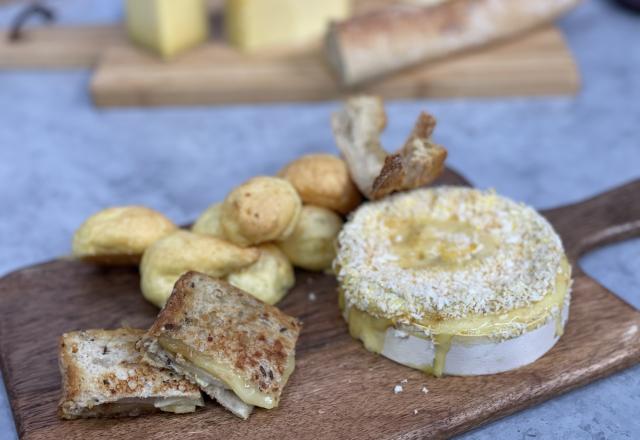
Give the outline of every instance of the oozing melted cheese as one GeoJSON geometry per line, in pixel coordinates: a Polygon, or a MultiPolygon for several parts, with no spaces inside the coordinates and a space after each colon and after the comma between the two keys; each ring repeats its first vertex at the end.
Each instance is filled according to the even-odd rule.
{"type": "MultiPolygon", "coordinates": [[[[244,379],[234,372],[232,368],[221,363],[216,362],[196,351],[192,349],[184,343],[169,338],[161,337],[158,341],[161,347],[166,350],[180,355],[197,367],[217,378],[226,385],[245,403],[268,409],[277,408],[279,401],[279,394],[263,393],[257,385],[244,379]]],[[[287,360],[282,380],[283,385],[287,381],[294,368],[294,358],[291,354],[287,360]]]]}
{"type": "Polygon", "coordinates": [[[196,411],[196,404],[193,400],[182,398],[168,398],[166,399],[161,399],[154,402],[154,406],[162,411],[167,412],[172,412],[178,414],[188,413],[196,411]]]}
{"type": "MultiPolygon", "coordinates": [[[[563,330],[561,312],[570,284],[570,274],[571,270],[567,260],[563,258],[561,262],[561,268],[556,278],[555,288],[541,300],[526,307],[515,309],[505,313],[488,315],[472,315],[461,319],[443,320],[423,320],[410,324],[418,330],[413,336],[427,338],[427,334],[431,335],[435,348],[435,356],[433,365],[429,368],[424,368],[425,372],[437,376],[441,376],[443,372],[447,354],[453,337],[495,337],[501,335],[501,329],[507,326],[519,325],[523,326],[526,333],[543,325],[551,316],[555,316],[556,330],[556,336],[562,336],[563,330]]],[[[348,323],[351,336],[362,341],[367,350],[380,354],[384,350],[385,335],[388,328],[396,325],[392,320],[375,317],[352,306],[348,311],[348,323]]],[[[344,308],[344,297],[340,292],[339,305],[344,308]]]]}

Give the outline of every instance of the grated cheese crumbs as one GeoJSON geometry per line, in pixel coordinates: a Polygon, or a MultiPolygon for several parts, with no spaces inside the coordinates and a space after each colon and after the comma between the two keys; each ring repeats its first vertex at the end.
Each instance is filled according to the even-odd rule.
{"type": "Polygon", "coordinates": [[[400,385],[395,385],[394,390],[393,388],[394,394],[398,394],[402,392],[403,392],[403,387],[400,385]]]}
{"type": "Polygon", "coordinates": [[[354,306],[375,316],[407,325],[436,316],[442,319],[456,319],[471,315],[497,313],[527,306],[543,298],[554,286],[564,252],[560,239],[546,219],[532,208],[497,195],[492,191],[482,191],[461,187],[440,187],[413,191],[392,196],[380,201],[363,204],[345,225],[338,238],[338,253],[334,266],[347,307],[354,306]],[[469,249],[468,254],[461,251],[462,263],[447,267],[435,265],[405,268],[393,250],[396,243],[412,222],[420,229],[425,224],[446,222],[464,225],[469,234],[445,230],[437,238],[450,243],[453,251],[469,249]],[[480,237],[485,237],[493,245],[489,248],[480,237]]]}

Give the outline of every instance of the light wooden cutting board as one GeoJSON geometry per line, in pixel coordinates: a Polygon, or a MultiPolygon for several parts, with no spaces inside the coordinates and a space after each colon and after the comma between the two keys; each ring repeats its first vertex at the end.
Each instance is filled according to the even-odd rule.
{"type": "Polygon", "coordinates": [[[126,36],[120,26],[107,25],[109,26],[80,26],[74,27],[44,26],[25,30],[23,38],[16,42],[8,40],[8,30],[0,30],[0,69],[55,69],[88,68],[93,67],[107,48],[116,45],[128,45],[126,36]]]}
{"type": "MultiPolygon", "coordinates": [[[[114,46],[106,50],[100,60],[91,83],[91,92],[95,104],[102,107],[129,106],[197,105],[263,102],[326,100],[336,99],[354,91],[341,90],[336,79],[325,61],[320,47],[314,48],[247,55],[239,52],[221,42],[212,42],[169,62],[164,62],[130,45],[114,46]]],[[[358,91],[378,94],[386,98],[409,98],[487,96],[572,94],[580,88],[578,71],[561,33],[554,27],[548,27],[513,40],[398,73],[358,91]]]]}
{"type": "MultiPolygon", "coordinates": [[[[296,368],[284,392],[279,409],[269,411],[257,409],[248,421],[242,421],[212,402],[194,414],[178,415],[162,414],[129,419],[60,421],[55,414],[61,390],[57,363],[58,337],[65,331],[92,328],[114,328],[125,325],[146,328],[151,324],[158,310],[144,300],[139,290],[139,277],[136,268],[100,268],[65,258],[20,270],[0,279],[0,363],[19,435],[26,440],[44,439],[89,440],[124,438],[149,439],[301,439],[399,439],[446,438],[540,402],[634,364],[640,361],[640,314],[584,273],[577,264],[580,254],[610,242],[640,235],[640,180],[579,203],[541,212],[548,218],[562,238],[573,268],[574,283],[569,319],[564,335],[551,351],[531,365],[504,373],[486,376],[433,378],[366,351],[361,343],[351,338],[338,309],[335,277],[298,271],[296,286],[279,305],[284,311],[303,320],[304,326],[297,348],[296,368]],[[403,393],[394,394],[394,386],[406,379],[403,393]],[[430,390],[426,395],[420,391],[424,385],[430,390]]],[[[465,184],[464,179],[449,170],[440,183],[465,184]]]]}
{"type": "MultiPolygon", "coordinates": [[[[120,26],[74,27],[44,27],[25,30],[25,38],[18,42],[7,42],[6,31],[0,31],[0,68],[60,68],[97,67],[90,86],[94,102],[101,107],[128,106],[194,105],[321,100],[336,99],[353,92],[370,92],[389,98],[407,98],[571,94],[578,90],[580,81],[577,67],[560,31],[554,27],[548,27],[512,40],[411,69],[359,90],[342,90],[326,63],[320,45],[249,55],[238,52],[220,40],[214,40],[169,62],[163,61],[131,45],[120,26]]],[[[355,13],[359,14],[400,0],[355,0],[355,13]]],[[[219,12],[221,1],[214,0],[211,9],[219,12]]]]}

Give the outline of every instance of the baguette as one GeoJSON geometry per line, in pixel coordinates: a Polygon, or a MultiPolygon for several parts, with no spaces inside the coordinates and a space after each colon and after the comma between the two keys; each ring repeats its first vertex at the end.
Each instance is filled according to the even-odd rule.
{"type": "Polygon", "coordinates": [[[326,39],[326,51],[329,62],[337,73],[341,82],[347,86],[352,86],[419,63],[440,58],[467,49],[510,37],[554,20],[578,4],[580,0],[456,0],[429,6],[402,4],[394,5],[340,22],[331,24],[326,39]]]}

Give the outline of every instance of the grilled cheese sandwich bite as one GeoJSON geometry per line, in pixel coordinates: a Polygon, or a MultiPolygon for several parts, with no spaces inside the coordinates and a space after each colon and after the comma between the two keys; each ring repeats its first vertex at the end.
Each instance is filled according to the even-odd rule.
{"type": "Polygon", "coordinates": [[[153,325],[139,343],[139,348],[145,353],[144,360],[158,367],[169,368],[186,377],[235,415],[244,419],[248,418],[254,406],[270,409],[277,407],[286,382],[294,369],[295,355],[295,346],[301,327],[297,319],[290,317],[274,307],[261,302],[249,294],[223,281],[195,272],[189,272],[179,279],[170,298],[153,325]]]}
{"type": "Polygon", "coordinates": [[[59,363],[62,376],[63,392],[59,407],[59,417],[66,419],[105,417],[136,416],[146,413],[161,411],[179,413],[194,412],[198,406],[204,405],[199,389],[188,381],[170,370],[159,369],[142,362],[142,355],[136,350],[135,343],[144,335],[144,330],[130,329],[90,330],[67,333],[62,336],[60,343],[59,363]]]}
{"type": "Polygon", "coordinates": [[[551,349],[561,336],[568,318],[571,289],[571,269],[558,236],[548,222],[533,209],[495,194],[462,187],[440,187],[399,194],[377,202],[364,205],[356,211],[339,236],[339,251],[334,265],[340,285],[340,303],[352,337],[362,340],[368,350],[381,354],[401,364],[436,375],[474,375],[498,373],[531,363],[551,349]]]}

